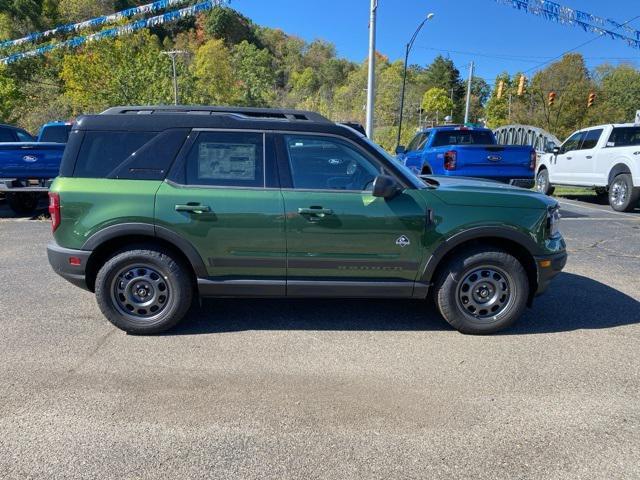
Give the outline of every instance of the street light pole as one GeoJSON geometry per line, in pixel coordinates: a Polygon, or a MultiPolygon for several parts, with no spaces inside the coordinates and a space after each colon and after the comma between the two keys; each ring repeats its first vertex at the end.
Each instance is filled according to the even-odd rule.
{"type": "Polygon", "coordinates": [[[373,138],[374,122],[375,92],[375,53],[376,31],[376,17],[378,4],[378,0],[371,0],[370,9],[369,36],[368,84],[367,91],[366,122],[366,133],[369,138],[373,138]]]}
{"type": "Polygon", "coordinates": [[[400,106],[399,119],[399,124],[397,138],[397,147],[400,145],[402,128],[404,104],[405,98],[406,84],[408,68],[408,60],[410,52],[417,37],[420,31],[423,27],[426,22],[434,17],[434,13],[429,13],[426,17],[421,23],[416,30],[410,40],[406,45],[403,77],[403,81],[402,85],[400,106]]]}
{"type": "Polygon", "coordinates": [[[187,51],[177,50],[171,51],[164,51],[160,53],[170,57],[172,62],[173,83],[174,97],[174,104],[178,106],[178,84],[177,80],[176,59],[177,55],[185,55],[189,53],[187,51]]]}

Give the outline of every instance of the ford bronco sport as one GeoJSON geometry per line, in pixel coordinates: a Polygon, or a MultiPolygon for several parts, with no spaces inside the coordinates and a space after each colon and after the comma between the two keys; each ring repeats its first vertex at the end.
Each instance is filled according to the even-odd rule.
{"type": "Polygon", "coordinates": [[[176,325],[188,312],[194,297],[309,297],[433,299],[445,320],[461,332],[478,334],[494,332],[511,324],[566,264],[565,243],[558,230],[558,203],[541,194],[494,182],[442,177],[417,177],[363,135],[312,112],[247,108],[142,106],[111,108],[102,114],[80,118],[73,127],[57,179],[50,189],[50,208],[54,240],[48,246],[48,258],[55,271],[74,284],[95,293],[100,310],[116,326],[130,333],[147,334],[162,332],[176,325]]]}

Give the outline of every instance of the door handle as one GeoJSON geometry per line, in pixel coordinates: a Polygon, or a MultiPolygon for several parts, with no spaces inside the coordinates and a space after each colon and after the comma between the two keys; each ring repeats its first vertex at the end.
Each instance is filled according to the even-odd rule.
{"type": "Polygon", "coordinates": [[[333,210],[320,207],[311,207],[309,208],[298,208],[298,213],[301,215],[311,215],[319,218],[323,218],[328,215],[333,215],[333,210]]]}
{"type": "Polygon", "coordinates": [[[201,213],[211,212],[211,207],[204,205],[197,204],[193,203],[187,204],[179,204],[175,205],[175,212],[185,212],[197,214],[203,214],[201,213]]]}
{"type": "Polygon", "coordinates": [[[568,159],[566,160],[570,160],[573,158],[569,156],[568,156],[564,158],[568,159]]]}
{"type": "Polygon", "coordinates": [[[586,159],[590,159],[594,158],[590,155],[586,156],[586,159]]]}

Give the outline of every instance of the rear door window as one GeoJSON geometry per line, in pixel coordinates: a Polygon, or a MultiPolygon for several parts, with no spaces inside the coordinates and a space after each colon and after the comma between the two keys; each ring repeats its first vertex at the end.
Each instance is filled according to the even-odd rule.
{"type": "Polygon", "coordinates": [[[615,127],[612,132],[606,146],[611,147],[640,146],[640,127],[615,127]]]}
{"type": "Polygon", "coordinates": [[[581,149],[582,150],[592,149],[596,147],[604,129],[595,129],[593,130],[589,130],[584,137],[582,144],[581,149]]]}
{"type": "Polygon", "coordinates": [[[84,137],[76,163],[73,176],[83,178],[105,178],[133,154],[156,136],[158,132],[120,131],[86,131],[84,137]]]}

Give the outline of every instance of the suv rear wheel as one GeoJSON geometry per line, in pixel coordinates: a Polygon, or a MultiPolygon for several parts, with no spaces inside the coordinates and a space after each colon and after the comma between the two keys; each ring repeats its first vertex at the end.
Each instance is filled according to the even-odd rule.
{"type": "Polygon", "coordinates": [[[108,320],[117,327],[129,333],[140,334],[154,334],[168,330],[180,322],[190,308],[193,296],[193,284],[186,268],[168,252],[157,248],[141,248],[121,252],[114,255],[102,266],[97,275],[95,293],[99,307],[108,320]]]}
{"type": "Polygon", "coordinates": [[[637,204],[640,197],[640,188],[634,188],[631,175],[629,174],[618,174],[613,180],[609,188],[609,204],[615,211],[624,212],[628,212],[633,210],[637,204]]]}
{"type": "Polygon", "coordinates": [[[506,328],[519,318],[524,311],[529,293],[529,283],[527,275],[521,263],[514,257],[502,250],[490,247],[479,247],[461,252],[450,260],[437,279],[435,287],[435,298],[438,309],[446,321],[460,332],[470,334],[489,334],[506,328]]]}

